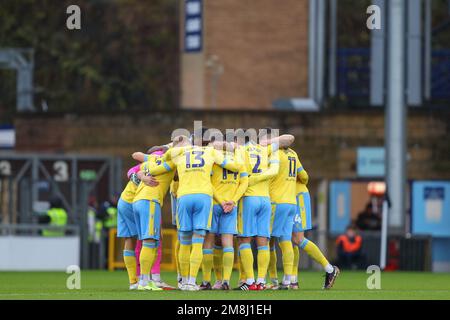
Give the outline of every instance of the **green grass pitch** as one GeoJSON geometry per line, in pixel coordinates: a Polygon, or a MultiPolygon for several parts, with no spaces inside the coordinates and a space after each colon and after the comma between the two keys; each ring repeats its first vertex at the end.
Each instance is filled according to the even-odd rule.
{"type": "MultiPolygon", "coordinates": [[[[187,292],[175,291],[149,292],[128,291],[127,276],[125,271],[120,270],[115,272],[101,271],[81,271],[81,290],[70,290],[66,288],[66,282],[69,275],[63,272],[0,272],[0,300],[9,299],[131,299],[213,299],[221,300],[232,299],[260,299],[264,300],[285,299],[315,300],[340,299],[450,299],[450,274],[441,274],[410,272],[387,272],[381,274],[381,290],[369,290],[366,286],[366,282],[369,275],[363,272],[357,272],[343,271],[337,280],[334,289],[327,291],[321,290],[323,274],[318,272],[303,272],[299,273],[301,286],[301,290],[248,292],[232,291],[227,292],[219,291],[187,292]]],[[[171,272],[163,272],[163,279],[175,286],[175,274],[171,272]]],[[[233,274],[232,284],[236,283],[236,273],[233,274]]]]}

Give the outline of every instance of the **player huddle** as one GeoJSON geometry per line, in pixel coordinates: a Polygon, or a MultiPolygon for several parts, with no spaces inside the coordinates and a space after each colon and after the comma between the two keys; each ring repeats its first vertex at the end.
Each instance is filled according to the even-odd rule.
{"type": "Polygon", "coordinates": [[[176,256],[179,289],[189,291],[216,289],[231,290],[230,280],[235,258],[234,237],[237,237],[240,278],[237,290],[299,289],[297,276],[300,248],[324,267],[326,274],[323,289],[331,289],[340,270],[330,264],[316,245],[304,237],[304,231],[311,229],[311,210],[309,193],[307,188],[308,176],[296,152],[289,147],[295,139],[291,134],[273,137],[271,128],[260,130],[258,137],[245,136],[242,140],[236,136],[225,140],[219,139],[207,129],[203,129],[192,136],[177,135],[169,145],[152,147],[147,154],[136,152],[131,156],[142,163],[134,170],[129,171],[130,180],[122,194],[118,207],[118,237],[125,237],[124,258],[130,282],[130,289],[147,290],[161,290],[168,287],[158,278],[152,278],[151,270],[155,263],[160,240],[161,210],[165,196],[170,188],[173,222],[177,228],[178,238],[176,256]],[[281,250],[284,275],[280,284],[278,280],[275,247],[278,243],[281,250]],[[142,248],[139,255],[140,277],[136,275],[135,238],[142,240],[142,248]],[[197,275],[201,267],[203,278],[201,285],[197,285],[197,275]],[[217,282],[211,286],[211,276],[214,267],[217,282]],[[271,281],[271,285],[266,285],[267,272],[271,281]],[[256,247],[257,255],[253,255],[252,244],[256,247]],[[254,266],[255,259],[257,267],[255,275],[254,266]]]}

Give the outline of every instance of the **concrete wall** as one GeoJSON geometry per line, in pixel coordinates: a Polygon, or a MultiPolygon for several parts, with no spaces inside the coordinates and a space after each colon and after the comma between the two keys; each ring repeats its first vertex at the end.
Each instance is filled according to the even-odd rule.
{"type": "MultiPolygon", "coordinates": [[[[52,152],[71,152],[97,154],[106,154],[122,156],[126,167],[133,163],[130,154],[137,150],[145,150],[150,146],[165,143],[170,139],[171,132],[177,128],[186,128],[192,130],[194,120],[202,120],[205,126],[222,129],[229,128],[258,128],[269,126],[294,135],[296,139],[294,147],[298,152],[304,166],[314,180],[321,178],[333,179],[356,178],[356,151],[358,146],[382,146],[384,142],[384,113],[380,110],[343,112],[339,111],[315,113],[231,111],[227,112],[179,111],[147,113],[98,115],[93,114],[77,115],[35,115],[31,117],[23,116],[15,119],[17,143],[15,148],[19,151],[52,152]]],[[[408,118],[408,179],[450,179],[450,111],[433,112],[429,111],[411,111],[408,118]]]]}
{"type": "Polygon", "coordinates": [[[80,266],[80,261],[79,253],[80,251],[79,245],[80,241],[79,237],[62,237],[54,238],[25,236],[0,236],[0,251],[2,256],[0,259],[0,270],[21,271],[66,271],[67,267],[71,265],[80,266]],[[23,251],[26,247],[26,252],[23,251]]]}

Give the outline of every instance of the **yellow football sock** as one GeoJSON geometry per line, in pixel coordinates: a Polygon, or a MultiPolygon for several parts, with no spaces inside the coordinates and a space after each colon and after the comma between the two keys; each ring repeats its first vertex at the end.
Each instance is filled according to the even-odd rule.
{"type": "Polygon", "coordinates": [[[202,273],[204,282],[211,282],[211,277],[213,262],[213,250],[211,249],[203,249],[202,271],[202,273]]]}
{"type": "Polygon", "coordinates": [[[192,241],[192,248],[190,256],[189,274],[190,278],[196,278],[203,258],[203,245],[204,239],[202,238],[193,238],[192,241]]]}
{"type": "Polygon", "coordinates": [[[234,261],[234,248],[232,247],[226,247],[224,248],[223,249],[223,281],[227,281],[229,282],[231,277],[234,261]]]}
{"type": "Polygon", "coordinates": [[[284,275],[287,276],[291,276],[292,274],[293,265],[294,259],[294,255],[292,243],[289,239],[289,241],[282,241],[279,243],[281,250],[282,254],[282,258],[284,275]]]}
{"type": "Polygon", "coordinates": [[[300,258],[300,254],[298,246],[294,246],[293,249],[294,257],[293,264],[293,268],[292,275],[294,278],[295,279],[294,282],[297,282],[298,274],[298,267],[300,258]]]}
{"type": "Polygon", "coordinates": [[[304,238],[300,244],[300,248],[301,248],[311,257],[318,263],[322,265],[325,268],[329,263],[319,248],[311,241],[305,238],[304,238]]]}
{"type": "Polygon", "coordinates": [[[270,256],[269,271],[269,275],[272,281],[276,279],[278,279],[277,270],[277,255],[275,246],[272,246],[270,250],[270,256]]]}
{"type": "Polygon", "coordinates": [[[269,248],[266,244],[266,246],[259,246],[258,249],[257,257],[258,273],[258,283],[264,283],[265,281],[266,276],[268,268],[270,261],[270,255],[269,248]]]}
{"type": "Polygon", "coordinates": [[[245,272],[246,279],[242,279],[248,284],[252,284],[254,280],[254,272],[253,268],[254,260],[252,251],[250,243],[242,243],[239,247],[240,252],[240,256],[242,264],[243,271],[245,272]]]}
{"type": "Polygon", "coordinates": [[[123,250],[123,256],[129,279],[130,284],[133,284],[137,282],[136,270],[136,266],[137,264],[134,250],[123,250]]]}
{"type": "Polygon", "coordinates": [[[180,242],[177,237],[175,247],[175,261],[177,273],[179,275],[181,275],[180,267],[179,262],[179,256],[180,246],[180,242]]]}
{"type": "Polygon", "coordinates": [[[242,260],[240,256],[240,253],[238,252],[239,271],[239,280],[245,282],[247,278],[246,276],[242,262],[242,260]]]}
{"type": "Polygon", "coordinates": [[[218,246],[215,246],[213,252],[213,263],[216,280],[222,280],[223,276],[222,271],[224,266],[223,265],[223,252],[222,247],[218,246]]]}
{"type": "Polygon", "coordinates": [[[145,276],[150,274],[151,269],[155,260],[157,252],[157,246],[155,242],[143,242],[142,248],[140,254],[140,264],[141,274],[145,276]]]}
{"type": "Polygon", "coordinates": [[[178,260],[179,261],[180,273],[181,276],[186,279],[189,275],[190,260],[191,248],[191,244],[190,240],[185,242],[181,241],[180,246],[178,260]]]}

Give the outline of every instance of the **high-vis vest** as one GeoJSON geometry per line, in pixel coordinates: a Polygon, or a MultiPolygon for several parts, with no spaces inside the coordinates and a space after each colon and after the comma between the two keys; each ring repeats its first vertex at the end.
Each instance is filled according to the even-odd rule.
{"type": "Polygon", "coordinates": [[[104,224],[106,228],[115,228],[117,225],[117,208],[111,206],[109,207],[108,207],[106,211],[108,216],[107,217],[104,224]]]}
{"type": "MultiPolygon", "coordinates": [[[[49,210],[48,209],[47,215],[48,215],[50,219],[50,223],[48,224],[51,226],[56,226],[61,227],[66,226],[67,222],[67,213],[64,209],[60,208],[53,208],[49,210]]],[[[48,237],[62,237],[66,234],[64,230],[52,230],[48,229],[44,230],[43,229],[42,235],[48,237]]]]}

